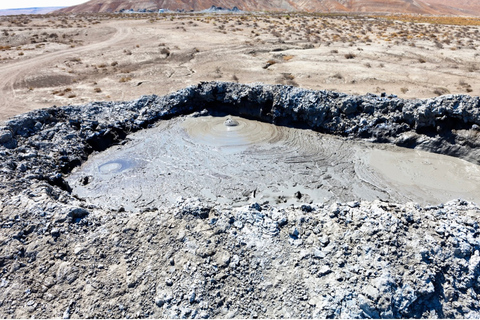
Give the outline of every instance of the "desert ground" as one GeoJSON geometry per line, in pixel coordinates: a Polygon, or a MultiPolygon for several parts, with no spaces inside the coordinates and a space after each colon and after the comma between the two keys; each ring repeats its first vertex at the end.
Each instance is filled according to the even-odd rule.
{"type": "Polygon", "coordinates": [[[426,18],[407,16],[393,16],[286,14],[185,14],[130,14],[46,16],[9,16],[0,18],[0,119],[4,120],[16,114],[43,107],[83,104],[94,101],[114,101],[131,100],[147,94],[162,95],[202,81],[218,80],[244,83],[287,84],[315,90],[333,90],[352,94],[379,93],[395,94],[402,98],[429,98],[444,94],[459,94],[480,95],[480,79],[478,73],[480,55],[476,49],[480,45],[479,21],[467,18],[426,18]]]}

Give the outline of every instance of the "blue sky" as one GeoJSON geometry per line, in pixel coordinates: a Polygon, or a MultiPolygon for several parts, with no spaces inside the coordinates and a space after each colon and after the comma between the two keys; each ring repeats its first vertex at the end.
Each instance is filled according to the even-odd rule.
{"type": "Polygon", "coordinates": [[[22,8],[37,7],[49,7],[70,6],[75,5],[87,2],[89,0],[0,0],[0,9],[22,8]]]}

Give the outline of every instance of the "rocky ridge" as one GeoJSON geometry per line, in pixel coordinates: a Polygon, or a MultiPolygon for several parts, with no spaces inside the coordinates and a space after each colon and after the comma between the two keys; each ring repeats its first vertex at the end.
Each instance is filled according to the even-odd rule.
{"type": "Polygon", "coordinates": [[[189,87],[163,97],[149,96],[123,103],[100,102],[82,106],[55,107],[13,117],[0,131],[1,223],[0,246],[0,316],[5,317],[168,317],[172,318],[251,317],[480,317],[478,301],[480,268],[479,217],[480,209],[474,204],[459,200],[424,208],[412,203],[396,204],[378,201],[340,203],[327,206],[320,203],[280,209],[270,205],[254,203],[237,209],[198,199],[179,199],[174,207],[148,208],[140,213],[103,210],[70,195],[64,176],[87,159],[90,154],[127,140],[128,134],[154,125],[160,120],[195,112],[223,112],[284,125],[308,127],[321,132],[417,148],[458,156],[478,164],[479,97],[447,96],[426,100],[404,100],[384,95],[351,96],[339,93],[270,85],[209,82],[189,87]]]}

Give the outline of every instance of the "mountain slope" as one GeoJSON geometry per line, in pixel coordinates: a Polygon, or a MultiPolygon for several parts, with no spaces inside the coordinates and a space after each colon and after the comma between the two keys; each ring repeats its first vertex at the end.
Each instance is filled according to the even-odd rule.
{"type": "Polygon", "coordinates": [[[314,0],[310,1],[304,0],[260,0],[256,1],[252,0],[92,0],[83,4],[58,10],[57,12],[66,13],[91,12],[114,12],[124,9],[143,10],[141,9],[152,10],[165,9],[174,10],[197,11],[207,9],[213,6],[219,6],[229,8],[237,7],[246,11],[296,11],[319,12],[374,12],[397,13],[433,14],[440,15],[444,14],[463,15],[480,15],[480,5],[477,0],[314,0]]]}

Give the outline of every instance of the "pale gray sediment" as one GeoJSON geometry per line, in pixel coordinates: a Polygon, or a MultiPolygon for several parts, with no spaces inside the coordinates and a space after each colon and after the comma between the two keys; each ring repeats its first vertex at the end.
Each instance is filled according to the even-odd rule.
{"type": "MultiPolygon", "coordinates": [[[[13,317],[211,317],[480,317],[480,278],[479,208],[471,202],[457,200],[425,206],[416,205],[399,187],[396,195],[382,198],[382,186],[369,190],[359,180],[377,180],[359,161],[355,167],[359,181],[348,184],[350,168],[335,159],[332,174],[347,181],[324,194],[321,187],[318,196],[327,198],[325,202],[298,201],[283,209],[273,202],[258,201],[247,192],[242,200],[222,202],[213,192],[202,197],[155,203],[115,199],[116,206],[77,197],[66,179],[73,170],[89,158],[107,156],[114,151],[113,145],[123,145],[127,153],[133,141],[141,144],[146,136],[130,134],[145,129],[154,130],[182,120],[163,121],[188,114],[222,116],[226,114],[337,135],[342,138],[324,137],[346,144],[337,151],[355,164],[353,150],[363,144],[356,138],[431,151],[468,160],[474,172],[479,162],[479,97],[445,96],[428,100],[404,100],[391,96],[352,96],[331,92],[306,90],[292,87],[211,82],[193,86],[163,97],[149,96],[130,102],[106,102],[33,111],[9,120],[0,132],[1,225],[0,242],[0,317],[13,317]],[[370,194],[357,200],[355,191],[370,194]]],[[[386,179],[381,184],[404,184],[404,176],[385,168],[385,163],[376,161],[383,150],[370,149],[360,160],[368,162],[386,179]]],[[[99,162],[98,170],[107,175],[136,166],[135,161],[150,160],[146,156],[99,162]]],[[[240,154],[238,168],[249,159],[268,154],[270,147],[246,147],[240,142],[232,154],[240,154]]],[[[463,184],[457,181],[450,185],[435,178],[433,183],[453,192],[462,186],[475,195],[475,178],[463,184]]],[[[317,149],[309,155],[319,165],[332,150],[321,143],[313,145],[317,149]]],[[[177,130],[165,133],[164,149],[177,133],[190,134],[184,143],[193,142],[194,133],[177,130]]],[[[307,152],[292,141],[286,149],[304,159],[307,152]]],[[[331,180],[326,172],[310,182],[325,185],[331,180]]],[[[196,194],[177,189],[172,193],[185,198],[196,194]]],[[[287,157],[276,158],[281,169],[288,161],[287,157]]],[[[80,177],[85,185],[96,184],[85,175],[80,177]]],[[[389,158],[385,160],[401,165],[402,157],[389,158]]],[[[185,179],[172,166],[172,175],[185,179]]],[[[427,181],[421,190],[433,188],[427,181]]],[[[302,191],[314,190],[306,183],[302,191]]],[[[310,130],[311,140],[319,137],[310,130]]],[[[173,153],[182,154],[178,147],[173,153]]]]}
{"type": "Polygon", "coordinates": [[[92,156],[85,164],[75,170],[67,179],[75,195],[103,208],[110,209],[123,208],[130,211],[138,211],[174,204],[179,195],[187,198],[196,197],[219,203],[240,206],[253,202],[274,204],[282,209],[292,204],[317,203],[331,204],[338,202],[373,200],[379,199],[392,202],[415,202],[423,205],[443,203],[453,199],[460,198],[480,203],[480,166],[452,157],[434,154],[427,152],[346,139],[318,133],[311,130],[284,127],[242,118],[201,116],[195,115],[160,122],[155,128],[140,131],[129,136],[128,142],[92,156]],[[235,126],[225,126],[233,121],[235,126]]]}

